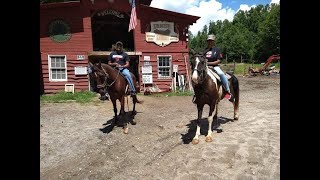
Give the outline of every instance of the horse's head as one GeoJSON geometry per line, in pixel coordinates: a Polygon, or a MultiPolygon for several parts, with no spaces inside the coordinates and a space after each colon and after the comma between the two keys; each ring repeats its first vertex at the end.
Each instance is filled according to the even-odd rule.
{"type": "Polygon", "coordinates": [[[191,57],[192,75],[192,80],[194,84],[198,84],[202,82],[205,78],[207,74],[207,61],[204,54],[200,52],[196,52],[192,50],[191,51],[191,57]]]}
{"type": "Polygon", "coordinates": [[[90,62],[90,64],[92,71],[92,76],[95,78],[96,82],[97,89],[101,96],[101,97],[105,96],[106,92],[107,82],[107,80],[109,76],[105,69],[102,66],[100,61],[99,63],[91,64],[90,62]]]}

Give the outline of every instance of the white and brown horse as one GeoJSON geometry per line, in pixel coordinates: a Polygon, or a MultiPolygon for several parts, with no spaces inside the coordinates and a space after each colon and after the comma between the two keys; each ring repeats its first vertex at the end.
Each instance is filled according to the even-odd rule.
{"type": "MultiPolygon", "coordinates": [[[[207,64],[207,60],[202,53],[195,53],[193,50],[191,55],[192,75],[192,84],[194,89],[195,97],[194,103],[197,105],[198,115],[197,124],[197,128],[196,133],[192,141],[192,144],[199,144],[200,128],[200,121],[202,117],[203,108],[206,103],[209,107],[209,112],[208,121],[209,125],[208,129],[208,133],[206,137],[206,142],[212,142],[212,125],[213,121],[217,120],[218,104],[220,100],[224,97],[225,93],[223,89],[220,81],[216,78],[212,69],[208,68],[207,64]]],[[[239,104],[239,86],[238,79],[233,75],[229,75],[232,77],[228,80],[229,82],[230,90],[235,99],[233,103],[234,109],[234,120],[238,120],[239,116],[238,112],[239,104]]]]}

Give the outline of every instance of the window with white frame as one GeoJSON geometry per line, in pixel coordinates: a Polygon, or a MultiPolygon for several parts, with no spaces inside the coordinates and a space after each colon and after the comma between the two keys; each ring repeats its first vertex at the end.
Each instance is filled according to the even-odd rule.
{"type": "Polygon", "coordinates": [[[49,55],[49,59],[48,57],[49,63],[49,80],[52,81],[67,81],[67,73],[66,60],[66,56],[64,55],[49,55]]]}
{"type": "Polygon", "coordinates": [[[158,78],[160,79],[164,79],[171,78],[171,59],[172,59],[170,55],[159,55],[158,57],[157,55],[158,67],[158,78]]]}

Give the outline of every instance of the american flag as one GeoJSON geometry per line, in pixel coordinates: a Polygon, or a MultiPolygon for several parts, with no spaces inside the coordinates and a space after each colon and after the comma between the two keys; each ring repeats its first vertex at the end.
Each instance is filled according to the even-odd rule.
{"type": "Polygon", "coordinates": [[[134,29],[137,24],[136,9],[135,4],[135,0],[130,1],[132,2],[131,5],[132,7],[130,20],[128,32],[130,32],[130,30],[134,29]]]}

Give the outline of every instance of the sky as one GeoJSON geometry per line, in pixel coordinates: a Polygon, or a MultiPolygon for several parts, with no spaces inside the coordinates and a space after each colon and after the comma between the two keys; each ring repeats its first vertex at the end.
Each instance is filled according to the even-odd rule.
{"type": "Polygon", "coordinates": [[[152,0],[151,5],[149,6],[157,8],[192,15],[201,17],[189,29],[193,35],[196,35],[198,31],[202,30],[204,25],[209,25],[210,20],[212,21],[223,20],[227,19],[232,22],[234,16],[237,11],[241,10],[245,11],[260,4],[264,5],[268,4],[275,3],[279,4],[280,0],[152,0]]]}

